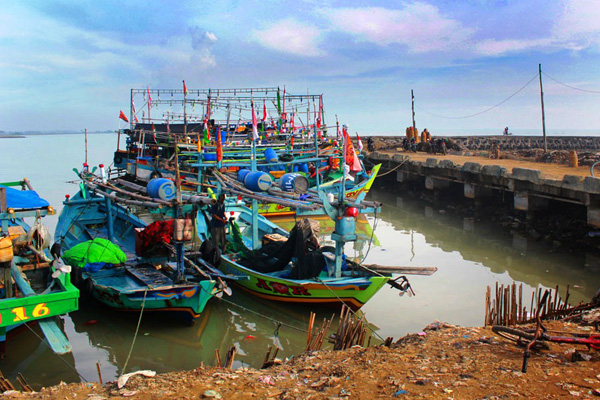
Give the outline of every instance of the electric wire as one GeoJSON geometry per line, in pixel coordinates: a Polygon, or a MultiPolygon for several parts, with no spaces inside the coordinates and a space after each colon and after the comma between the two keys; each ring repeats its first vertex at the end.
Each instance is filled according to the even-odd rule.
{"type": "Polygon", "coordinates": [[[417,107],[419,110],[431,115],[439,118],[450,119],[464,119],[469,118],[483,114],[488,112],[498,107],[506,102],[519,93],[532,82],[540,76],[537,74],[531,78],[528,82],[515,92],[505,99],[499,103],[489,108],[479,112],[473,114],[462,116],[455,117],[449,116],[444,116],[432,113],[419,107],[417,107]]]}
{"type": "Polygon", "coordinates": [[[548,75],[547,73],[543,72],[542,72],[546,77],[559,84],[574,90],[590,93],[600,93],[600,91],[596,91],[583,89],[572,86],[562,82],[548,75]]]}

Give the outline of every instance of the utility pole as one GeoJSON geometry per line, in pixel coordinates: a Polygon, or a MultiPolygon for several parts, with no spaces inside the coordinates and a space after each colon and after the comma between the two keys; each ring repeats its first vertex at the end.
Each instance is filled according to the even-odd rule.
{"type": "Polygon", "coordinates": [[[415,116],[414,107],[414,93],[412,89],[411,88],[411,92],[412,110],[412,122],[413,132],[416,132],[415,116]]]}
{"type": "Polygon", "coordinates": [[[543,96],[542,75],[541,64],[539,64],[539,71],[540,91],[541,101],[542,123],[543,136],[544,146],[544,151],[546,154],[547,150],[547,142],[546,137],[545,120],[544,101],[543,96]]]}

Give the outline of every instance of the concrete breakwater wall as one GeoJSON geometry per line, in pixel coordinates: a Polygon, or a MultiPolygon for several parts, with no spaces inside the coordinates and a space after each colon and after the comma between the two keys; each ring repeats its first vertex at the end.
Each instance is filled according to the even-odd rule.
{"type": "MultiPolygon", "coordinates": [[[[457,144],[461,149],[473,151],[479,150],[483,151],[490,150],[494,142],[499,146],[500,150],[510,150],[543,149],[545,144],[542,136],[519,136],[511,135],[507,136],[499,135],[497,136],[434,136],[433,139],[447,139],[457,144]]],[[[579,152],[596,152],[600,151],[600,137],[591,137],[553,136],[546,139],[548,150],[575,150],[579,152]]],[[[372,136],[374,142],[375,150],[390,150],[398,148],[402,146],[402,142],[405,136],[372,136]]]]}
{"type": "Polygon", "coordinates": [[[369,154],[367,158],[371,163],[382,163],[381,172],[394,172],[384,177],[387,183],[399,184],[416,183],[422,190],[435,192],[439,195],[446,193],[462,193],[463,197],[479,201],[484,199],[499,198],[509,199],[515,209],[529,214],[528,219],[537,212],[551,213],[567,204],[580,207],[584,222],[593,227],[600,228],[600,178],[589,176],[564,175],[562,179],[545,178],[540,170],[529,169],[516,167],[511,170],[499,165],[483,165],[475,160],[459,165],[448,159],[431,157],[424,162],[411,159],[410,155],[376,151],[369,154]]]}

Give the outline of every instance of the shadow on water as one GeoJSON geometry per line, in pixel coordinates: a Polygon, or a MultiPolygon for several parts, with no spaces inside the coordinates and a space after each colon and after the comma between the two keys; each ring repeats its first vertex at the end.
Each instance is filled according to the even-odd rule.
{"type": "Polygon", "coordinates": [[[589,301],[600,285],[597,275],[600,270],[597,257],[592,254],[581,254],[555,251],[547,242],[531,240],[517,233],[508,234],[497,224],[479,221],[472,218],[462,218],[421,203],[414,199],[384,191],[372,190],[372,198],[383,202],[384,206],[380,217],[391,224],[397,231],[418,232],[429,246],[438,248],[447,253],[458,252],[464,260],[484,266],[495,274],[508,274],[512,280],[524,283],[533,287],[540,285],[552,288],[559,284],[562,295],[569,284],[572,301],[589,301]]]}

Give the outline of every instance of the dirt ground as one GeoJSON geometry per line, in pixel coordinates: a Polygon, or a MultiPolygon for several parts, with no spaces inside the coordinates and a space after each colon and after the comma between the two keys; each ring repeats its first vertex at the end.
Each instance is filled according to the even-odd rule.
{"type": "MultiPolygon", "coordinates": [[[[550,343],[550,349],[535,351],[529,360],[527,373],[521,373],[523,350],[514,343],[495,335],[490,328],[462,328],[435,321],[421,332],[408,335],[396,341],[391,347],[379,346],[366,348],[356,347],[341,351],[323,350],[299,356],[267,369],[242,369],[232,370],[210,367],[200,367],[192,371],[176,372],[148,377],[138,375],[131,377],[120,390],[114,381],[101,385],[94,383],[65,384],[43,389],[36,393],[6,392],[4,396],[9,398],[98,400],[128,397],[140,399],[344,399],[409,398],[442,399],[506,399],[521,398],[550,399],[573,398],[590,399],[600,397],[600,352],[580,346],[550,343]]],[[[554,321],[546,323],[549,329],[592,334],[595,328],[578,324],[554,321]]],[[[596,309],[594,318],[598,321],[600,310],[596,309]]]]}

